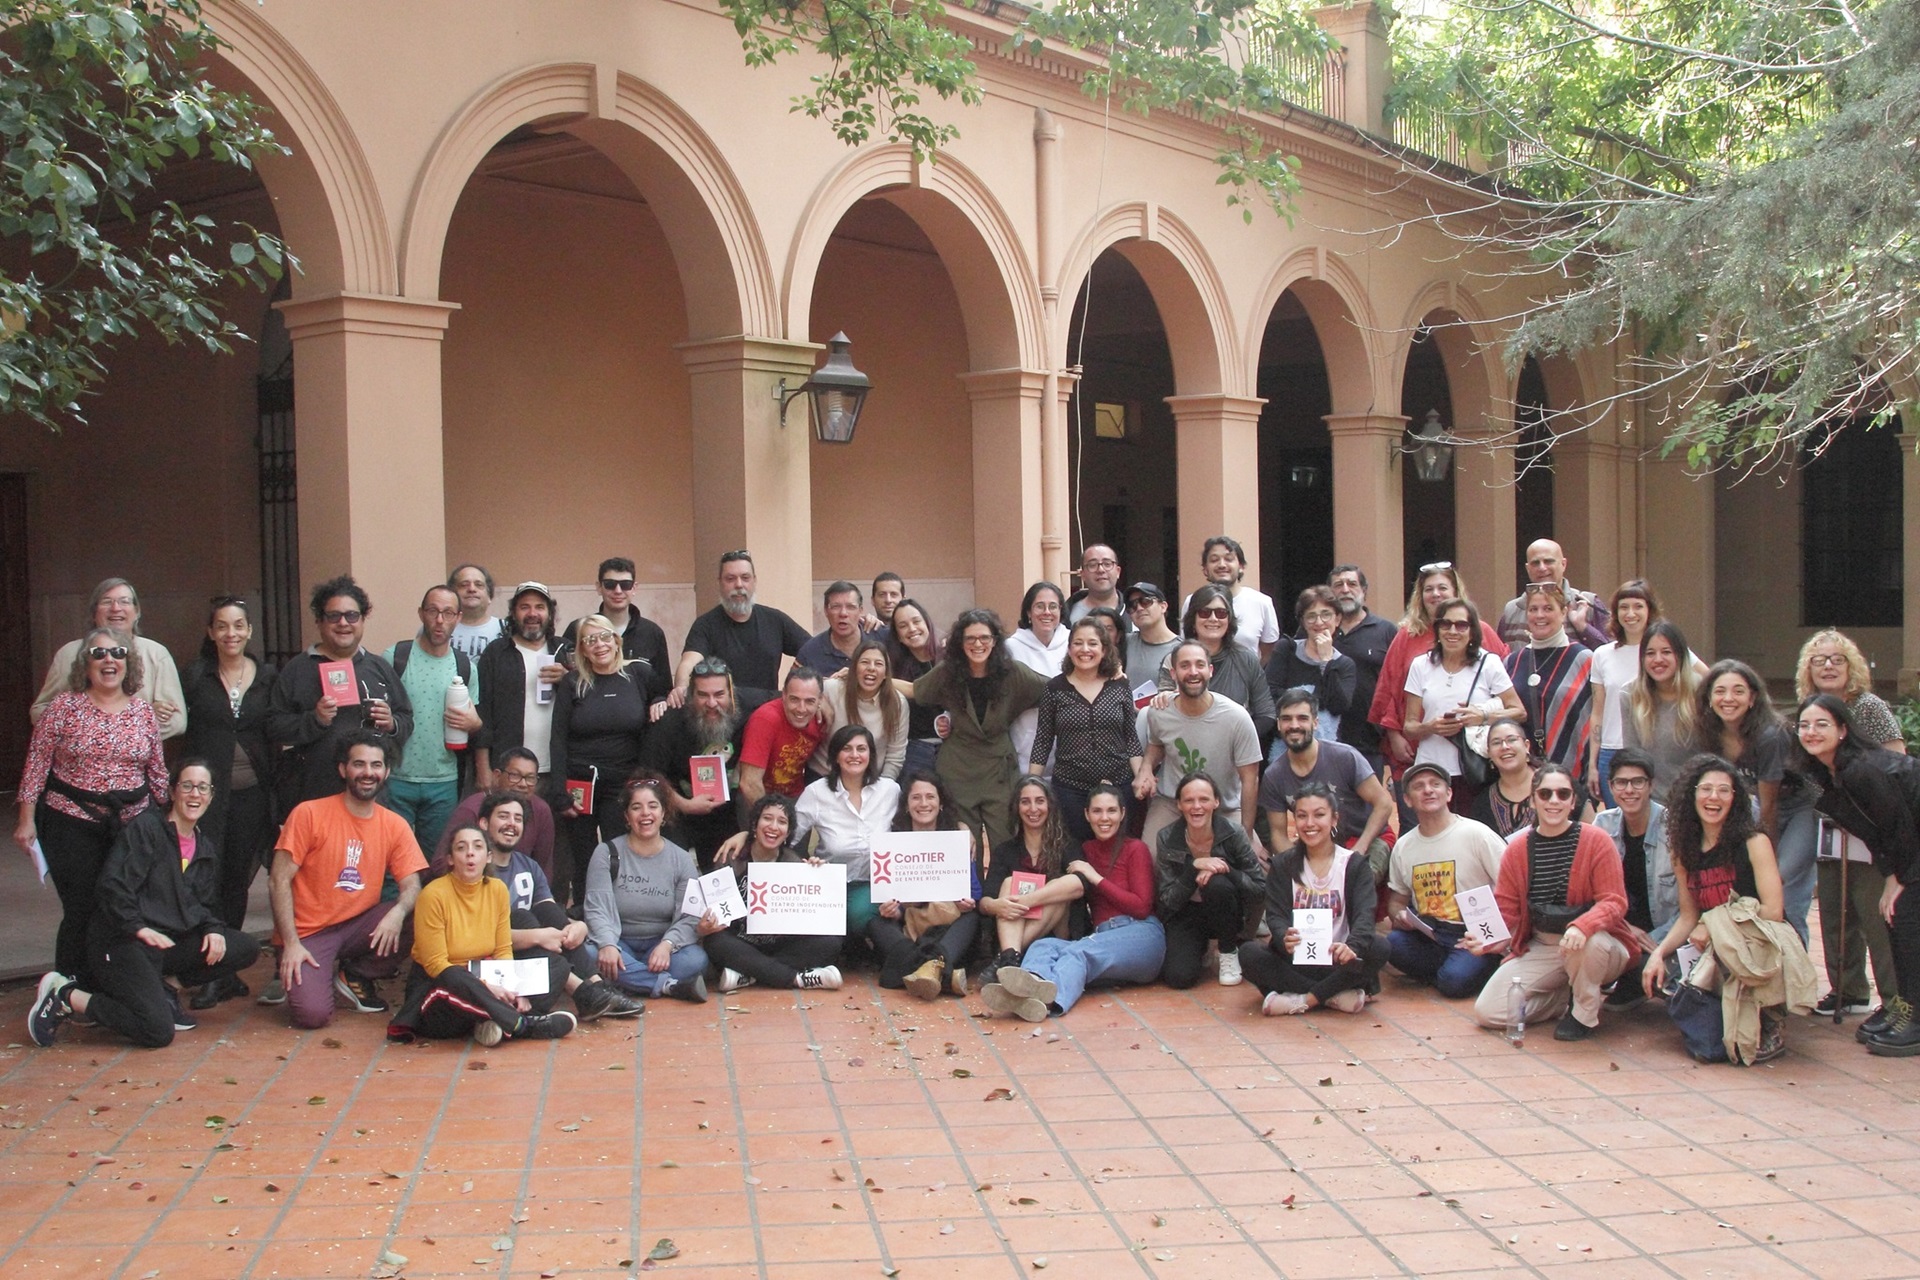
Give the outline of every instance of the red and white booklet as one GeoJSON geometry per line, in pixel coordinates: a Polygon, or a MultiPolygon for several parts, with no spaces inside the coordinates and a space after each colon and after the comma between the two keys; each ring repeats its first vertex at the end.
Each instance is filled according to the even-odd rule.
{"type": "Polygon", "coordinates": [[[358,705],[361,700],[359,686],[352,662],[348,660],[334,660],[318,663],[318,670],[323,696],[330,696],[338,706],[358,705]]]}
{"type": "Polygon", "coordinates": [[[731,798],[724,756],[716,754],[690,756],[689,763],[690,791],[693,798],[707,797],[718,803],[726,802],[731,798]]]}
{"type": "MultiPolygon", "coordinates": [[[[1042,887],[1046,882],[1046,877],[1038,872],[1015,871],[1009,874],[1006,892],[1016,900],[1024,897],[1042,887]]],[[[1033,907],[1024,912],[1024,918],[1038,918],[1042,913],[1042,907],[1033,907]]]]}

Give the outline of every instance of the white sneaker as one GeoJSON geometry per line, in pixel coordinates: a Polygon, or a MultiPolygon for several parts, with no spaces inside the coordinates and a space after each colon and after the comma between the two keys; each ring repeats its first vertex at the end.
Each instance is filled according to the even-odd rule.
{"type": "Polygon", "coordinates": [[[1307,996],[1293,993],[1272,992],[1265,997],[1262,1007],[1262,1014],[1271,1017],[1304,1014],[1308,1009],[1307,996]]]}
{"type": "Polygon", "coordinates": [[[1365,993],[1356,989],[1350,989],[1339,993],[1329,998],[1326,1003],[1329,1007],[1342,1012],[1351,1014],[1361,1012],[1368,1001],[1365,993]]]}
{"type": "Polygon", "coordinates": [[[804,971],[797,975],[798,988],[805,990],[837,990],[842,988],[842,976],[837,966],[828,965],[804,971]]]}
{"type": "Polygon", "coordinates": [[[728,994],[755,984],[754,978],[729,968],[722,968],[716,990],[723,994],[728,994]]]}
{"type": "Polygon", "coordinates": [[[472,1038],[475,1043],[489,1048],[499,1045],[504,1037],[503,1029],[489,1017],[475,1024],[472,1033],[472,1038]]]}
{"type": "Polygon", "coordinates": [[[1233,986],[1241,984],[1243,980],[1241,965],[1236,951],[1229,949],[1220,952],[1218,963],[1218,983],[1222,986],[1233,986]]]}

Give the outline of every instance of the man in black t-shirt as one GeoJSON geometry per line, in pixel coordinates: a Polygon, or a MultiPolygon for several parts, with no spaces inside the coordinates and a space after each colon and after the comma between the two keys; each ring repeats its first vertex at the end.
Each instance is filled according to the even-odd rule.
{"type": "Polygon", "coordinates": [[[684,705],[693,669],[705,657],[719,658],[728,665],[737,691],[772,696],[778,690],[782,655],[797,656],[811,636],[783,610],[754,603],[756,575],[750,554],[743,549],[722,555],[719,567],[720,603],[696,619],[689,630],[667,702],[671,708],[684,705]]]}
{"type": "Polygon", "coordinates": [[[1383,762],[1379,730],[1367,720],[1385,655],[1397,632],[1393,623],[1367,609],[1367,577],[1357,564],[1340,564],[1331,569],[1327,584],[1335,597],[1338,619],[1333,640],[1335,650],[1353,659],[1356,669],[1355,691],[1347,710],[1342,716],[1338,732],[1339,740],[1361,752],[1377,773],[1383,762]]]}
{"type": "MultiPolygon", "coordinates": [[[[671,668],[664,631],[658,624],[643,616],[633,598],[637,583],[635,564],[630,558],[615,556],[601,561],[596,577],[596,587],[602,602],[599,614],[607,618],[621,638],[623,656],[630,660],[644,660],[649,668],[645,685],[654,719],[664,712],[671,668]]],[[[579,618],[569,623],[560,637],[555,660],[563,666],[571,666],[579,618]]]]}

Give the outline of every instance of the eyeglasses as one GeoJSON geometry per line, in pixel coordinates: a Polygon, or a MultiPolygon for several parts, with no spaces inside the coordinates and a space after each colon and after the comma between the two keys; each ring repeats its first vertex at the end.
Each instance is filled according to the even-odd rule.
{"type": "Polygon", "coordinates": [[[1721,784],[1702,784],[1695,787],[1695,796],[1705,798],[1730,798],[1736,793],[1732,786],[1721,784]]]}
{"type": "Polygon", "coordinates": [[[1824,730],[1832,730],[1838,727],[1835,722],[1828,720],[1820,720],[1816,721],[1800,720],[1795,725],[1796,731],[1803,734],[1811,731],[1824,730]]]}
{"type": "Polygon", "coordinates": [[[993,642],[992,634],[984,635],[969,634],[962,637],[961,645],[969,647],[983,645],[990,646],[993,642]]]}
{"type": "Polygon", "coordinates": [[[461,612],[455,608],[434,608],[422,607],[419,611],[422,617],[431,618],[457,618],[461,612]]]}
{"type": "Polygon", "coordinates": [[[590,646],[611,645],[616,643],[616,638],[611,632],[597,631],[583,636],[580,641],[581,646],[590,646]]]}
{"type": "Polygon", "coordinates": [[[599,585],[608,592],[624,592],[631,591],[635,585],[635,579],[602,578],[599,585]]]}
{"type": "Polygon", "coordinates": [[[1828,667],[1844,667],[1847,663],[1847,658],[1843,655],[1813,655],[1808,660],[1808,666],[1821,668],[1828,667]]]}
{"type": "Polygon", "coordinates": [[[123,596],[108,596],[100,599],[97,603],[101,606],[109,606],[119,608],[132,608],[137,607],[133,599],[123,596]]]}
{"type": "Polygon", "coordinates": [[[1470,631],[1471,623],[1466,620],[1447,619],[1436,622],[1435,626],[1437,630],[1450,631],[1470,631]]]}
{"type": "Polygon", "coordinates": [[[538,773],[531,771],[501,770],[501,775],[506,781],[517,783],[537,783],[538,773]]]}
{"type": "Polygon", "coordinates": [[[1432,573],[1452,570],[1454,566],[1452,561],[1436,561],[1418,567],[1417,574],[1422,576],[1432,573]]]}
{"type": "Polygon", "coordinates": [[[124,660],[128,655],[129,650],[122,646],[94,646],[87,649],[88,657],[93,660],[124,660]]]}
{"type": "Polygon", "coordinates": [[[725,661],[717,658],[704,658],[691,669],[691,676],[695,678],[719,676],[728,676],[732,673],[725,661]]]}
{"type": "Polygon", "coordinates": [[[1611,789],[1615,791],[1640,789],[1651,786],[1651,778],[1644,776],[1627,776],[1613,778],[1610,783],[1611,789]]]}
{"type": "Polygon", "coordinates": [[[1574,790],[1570,787],[1562,787],[1560,788],[1539,788],[1534,792],[1536,799],[1554,801],[1571,801],[1574,797],[1574,790]]]}
{"type": "Polygon", "coordinates": [[[1222,607],[1206,607],[1196,611],[1195,617],[1204,619],[1223,620],[1230,616],[1230,611],[1222,607]]]}
{"type": "Polygon", "coordinates": [[[329,624],[344,623],[350,625],[358,625],[363,619],[364,615],[361,610],[333,610],[323,612],[320,616],[322,621],[329,624]]]}
{"type": "Polygon", "coordinates": [[[214,789],[212,782],[180,782],[175,789],[181,794],[211,794],[214,789]]]}
{"type": "Polygon", "coordinates": [[[1119,561],[1112,559],[1097,559],[1083,561],[1083,570],[1100,570],[1117,568],[1119,561]]]}
{"type": "Polygon", "coordinates": [[[210,598],[209,607],[216,610],[228,607],[239,607],[244,610],[248,607],[247,602],[243,597],[232,595],[217,595],[210,598]]]}

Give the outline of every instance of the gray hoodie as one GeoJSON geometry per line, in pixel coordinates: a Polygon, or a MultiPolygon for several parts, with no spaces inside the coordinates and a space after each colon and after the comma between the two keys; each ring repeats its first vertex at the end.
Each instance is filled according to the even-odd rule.
{"type": "Polygon", "coordinates": [[[697,917],[680,913],[680,906],[688,881],[699,875],[694,855],[669,840],[657,855],[644,857],[633,853],[625,835],[601,844],[593,854],[587,871],[584,910],[590,941],[597,947],[614,945],[622,939],[665,938],[676,951],[696,941],[697,917]]]}

